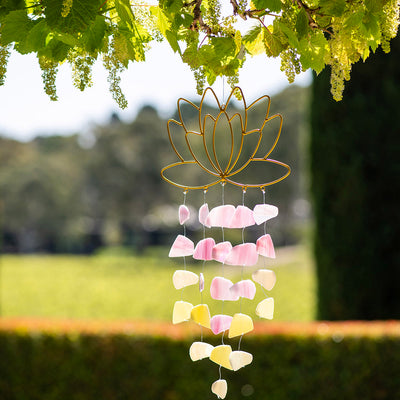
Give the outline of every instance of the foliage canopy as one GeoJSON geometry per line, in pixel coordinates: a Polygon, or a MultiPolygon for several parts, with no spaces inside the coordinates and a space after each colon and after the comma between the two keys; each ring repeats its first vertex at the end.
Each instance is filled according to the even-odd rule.
{"type": "Polygon", "coordinates": [[[399,22],[400,0],[230,0],[230,5],[222,5],[221,0],[160,0],[158,5],[145,4],[139,0],[0,0],[0,84],[4,83],[7,61],[12,47],[21,54],[36,53],[41,68],[45,91],[53,101],[57,99],[55,80],[59,63],[68,62],[72,67],[74,85],[81,90],[91,85],[91,67],[97,58],[101,58],[109,74],[108,79],[113,97],[122,109],[128,104],[120,88],[120,74],[132,61],[143,61],[152,41],[167,41],[171,47],[193,71],[197,82],[197,88],[200,93],[206,82],[212,86],[217,76],[226,76],[231,85],[237,84],[239,70],[243,65],[247,56],[262,54],[272,57],[280,57],[282,70],[292,82],[295,75],[310,68],[318,73],[327,65],[331,65],[331,91],[336,100],[341,100],[345,80],[349,80],[352,65],[360,59],[364,60],[380,46],[388,53],[390,40],[396,36],[399,22]],[[242,21],[240,29],[237,21],[240,17],[242,21]]]}

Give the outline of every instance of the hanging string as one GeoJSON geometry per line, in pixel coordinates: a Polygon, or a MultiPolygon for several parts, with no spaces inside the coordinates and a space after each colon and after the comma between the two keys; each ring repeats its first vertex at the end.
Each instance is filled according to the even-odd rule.
{"type": "MultiPolygon", "coordinates": [[[[245,201],[246,188],[243,188],[242,195],[242,204],[244,207],[245,201]]],[[[242,243],[244,244],[245,242],[244,237],[244,233],[245,229],[243,226],[242,231],[242,243]]],[[[241,280],[243,280],[244,266],[245,265],[242,265],[241,270],[241,280]]],[[[240,313],[242,313],[242,302],[243,298],[241,296],[240,298],[240,313]]]]}
{"type": "MultiPolygon", "coordinates": [[[[203,204],[206,204],[206,196],[207,190],[206,188],[203,192],[203,204]]],[[[201,272],[203,275],[204,278],[204,273],[206,260],[203,260],[201,272]]],[[[203,239],[205,239],[206,235],[206,228],[204,224],[203,225],[203,239]]],[[[200,293],[201,300],[201,304],[203,304],[203,290],[201,290],[200,293]]]]}
{"type": "Polygon", "coordinates": [[[244,334],[242,334],[239,339],[238,346],[238,350],[240,350],[241,344],[242,339],[244,334]]]}
{"type": "MultiPolygon", "coordinates": [[[[183,193],[183,205],[186,205],[186,197],[187,193],[186,189],[183,193]]],[[[183,255],[183,260],[184,268],[185,272],[187,270],[186,259],[185,255],[184,257],[183,255]]],[[[186,222],[184,222],[183,225],[183,236],[186,237],[186,222]]],[[[183,287],[181,291],[181,301],[183,301],[183,296],[184,290],[185,288],[183,287]]]]}

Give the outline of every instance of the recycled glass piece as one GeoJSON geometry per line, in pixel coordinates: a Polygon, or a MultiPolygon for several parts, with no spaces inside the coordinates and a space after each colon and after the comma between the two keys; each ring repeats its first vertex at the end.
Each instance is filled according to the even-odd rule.
{"type": "Polygon", "coordinates": [[[239,299],[238,295],[230,291],[230,289],[233,285],[232,281],[228,279],[221,277],[214,277],[211,283],[210,288],[210,293],[212,298],[216,300],[222,300],[235,301],[239,299]]]}
{"type": "Polygon", "coordinates": [[[229,345],[220,345],[215,347],[212,351],[210,356],[210,360],[211,360],[217,364],[222,366],[225,368],[232,370],[232,367],[229,361],[229,355],[231,354],[232,350],[231,346],[229,345]]]}
{"type": "Polygon", "coordinates": [[[231,265],[250,266],[255,265],[258,260],[258,255],[256,249],[256,245],[253,243],[245,243],[233,247],[231,251],[228,255],[225,260],[225,264],[231,265]]]}
{"type": "Polygon", "coordinates": [[[211,320],[209,309],[207,304],[200,304],[195,306],[194,306],[191,311],[191,319],[198,324],[202,326],[210,329],[210,318],[211,320]]]}
{"type": "Polygon", "coordinates": [[[228,337],[231,338],[245,334],[253,330],[254,328],[253,322],[251,318],[248,315],[240,313],[236,313],[233,317],[229,331],[228,337]]]}
{"type": "Polygon", "coordinates": [[[232,318],[232,316],[225,315],[221,314],[212,317],[210,323],[212,332],[215,334],[218,334],[229,329],[231,324],[232,318]]]}
{"type": "Polygon", "coordinates": [[[222,205],[214,208],[210,211],[206,219],[205,225],[211,227],[222,227],[229,228],[233,216],[235,212],[235,207],[232,205],[222,205]]]}
{"type": "Polygon", "coordinates": [[[254,283],[250,280],[243,280],[234,284],[229,290],[237,296],[247,298],[252,300],[255,296],[256,292],[256,288],[254,283]]]}
{"type": "Polygon", "coordinates": [[[233,370],[236,371],[243,367],[252,363],[253,359],[253,355],[250,353],[243,351],[234,351],[229,355],[229,360],[231,364],[233,370]]]}
{"type": "Polygon", "coordinates": [[[175,288],[177,289],[181,289],[187,286],[193,285],[198,283],[199,279],[198,275],[190,271],[184,270],[176,270],[173,275],[173,283],[175,288]]]}
{"type": "Polygon", "coordinates": [[[190,216],[190,212],[187,206],[185,205],[180,205],[179,210],[179,222],[182,226],[188,219],[189,221],[190,216]]]}
{"type": "Polygon", "coordinates": [[[255,311],[256,315],[262,318],[269,319],[273,319],[274,307],[274,299],[270,297],[263,300],[258,304],[255,311]]]}
{"type": "Polygon", "coordinates": [[[218,399],[223,399],[226,397],[227,391],[227,381],[224,379],[219,379],[212,384],[211,388],[212,394],[213,392],[216,396],[217,394],[218,399]]]}
{"type": "Polygon", "coordinates": [[[268,234],[266,234],[257,239],[256,245],[257,253],[263,256],[271,258],[275,258],[275,252],[274,247],[271,236],[268,234]]]}
{"type": "Polygon", "coordinates": [[[215,242],[213,238],[207,238],[200,240],[197,244],[195,249],[194,250],[193,257],[194,259],[203,260],[212,260],[212,252],[214,245],[215,247],[215,242]]]}
{"type": "Polygon", "coordinates": [[[214,347],[210,344],[203,342],[195,341],[197,342],[193,342],[189,350],[189,354],[192,361],[197,361],[205,358],[209,358],[214,347]]]}
{"type": "Polygon", "coordinates": [[[199,212],[199,222],[203,225],[207,227],[211,227],[206,224],[206,220],[209,214],[209,210],[208,205],[209,204],[205,203],[200,207],[199,212]]]}
{"type": "Polygon", "coordinates": [[[183,301],[176,301],[174,305],[173,312],[173,324],[177,324],[182,322],[189,321],[191,317],[191,312],[193,308],[193,306],[191,303],[183,301]]]}
{"type": "Polygon", "coordinates": [[[240,205],[236,207],[236,208],[231,220],[229,228],[242,228],[254,225],[255,224],[255,220],[253,215],[253,211],[247,207],[242,205],[240,205]]]}
{"type": "Polygon", "coordinates": [[[277,216],[278,214],[278,207],[272,205],[266,204],[259,204],[254,207],[253,211],[253,215],[255,220],[255,223],[259,225],[277,216]]]}
{"type": "Polygon", "coordinates": [[[253,281],[254,281],[260,284],[267,290],[271,290],[274,286],[276,282],[276,276],[274,271],[267,269],[260,269],[258,270],[253,272],[252,277],[253,281]]]}
{"type": "Polygon", "coordinates": [[[204,275],[205,274],[201,273],[199,275],[199,290],[201,293],[204,289],[205,280],[204,279],[204,275]]]}
{"type": "Polygon", "coordinates": [[[171,247],[169,254],[169,257],[176,257],[189,256],[193,254],[194,250],[194,244],[191,240],[186,237],[182,235],[178,235],[173,244],[171,247]]]}
{"type": "Polygon", "coordinates": [[[226,241],[218,243],[213,247],[212,252],[212,258],[217,261],[223,263],[225,262],[226,258],[232,249],[232,245],[229,241],[226,241]]]}

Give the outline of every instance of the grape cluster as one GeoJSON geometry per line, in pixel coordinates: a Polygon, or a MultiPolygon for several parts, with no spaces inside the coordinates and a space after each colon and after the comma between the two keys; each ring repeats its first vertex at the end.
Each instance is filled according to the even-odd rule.
{"type": "Polygon", "coordinates": [[[290,47],[280,53],[281,63],[280,70],[285,73],[289,83],[293,83],[296,75],[301,72],[301,64],[297,52],[290,47]]]}
{"type": "Polygon", "coordinates": [[[0,86],[4,84],[5,80],[5,75],[6,75],[8,59],[10,54],[10,46],[0,46],[0,86]]]}
{"type": "Polygon", "coordinates": [[[62,7],[61,16],[65,18],[66,17],[68,16],[72,8],[73,4],[73,0],[63,0],[62,5],[62,7]]]}
{"type": "Polygon", "coordinates": [[[68,60],[71,65],[72,69],[72,73],[73,83],[75,87],[82,91],[89,87],[93,86],[92,77],[92,66],[95,62],[95,58],[85,54],[81,55],[76,54],[76,52],[71,51],[69,55],[68,60]]]}
{"type": "Polygon", "coordinates": [[[39,65],[42,71],[42,79],[45,93],[49,96],[50,100],[57,101],[58,99],[56,91],[56,78],[58,70],[58,63],[50,59],[45,56],[39,56],[39,65]]]}
{"type": "Polygon", "coordinates": [[[383,5],[382,19],[380,24],[382,32],[382,36],[381,43],[382,48],[387,54],[390,50],[390,40],[396,36],[399,24],[400,4],[400,0],[389,0],[383,5]]]}

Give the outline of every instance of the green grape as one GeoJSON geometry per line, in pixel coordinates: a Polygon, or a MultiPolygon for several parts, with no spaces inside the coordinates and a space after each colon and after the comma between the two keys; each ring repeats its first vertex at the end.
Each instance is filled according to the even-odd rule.
{"type": "Polygon", "coordinates": [[[396,36],[397,34],[399,24],[400,2],[399,0],[391,0],[384,4],[382,14],[382,20],[380,21],[380,25],[382,33],[381,45],[383,50],[387,53],[390,51],[390,40],[396,36]]]}
{"type": "Polygon", "coordinates": [[[56,78],[58,70],[58,63],[50,59],[45,56],[39,56],[39,65],[42,71],[42,77],[44,88],[45,93],[49,96],[51,101],[57,101],[58,99],[56,92],[56,78]]]}
{"type": "Polygon", "coordinates": [[[74,52],[70,52],[68,59],[72,67],[72,71],[73,83],[75,87],[82,91],[89,87],[93,86],[92,77],[92,66],[96,59],[88,55],[79,55],[74,52]]]}
{"type": "Polygon", "coordinates": [[[200,67],[201,68],[196,69],[192,69],[193,73],[194,73],[194,77],[196,81],[196,90],[199,95],[201,95],[203,92],[206,80],[206,75],[205,77],[204,69],[200,67]]]}
{"type": "Polygon", "coordinates": [[[63,0],[62,7],[61,16],[64,17],[64,18],[68,16],[72,8],[73,4],[73,0],[63,0]]]}
{"type": "Polygon", "coordinates": [[[10,46],[0,46],[0,86],[4,85],[6,72],[7,70],[7,65],[10,54],[10,46]]]}
{"type": "Polygon", "coordinates": [[[111,93],[113,98],[117,103],[121,109],[125,109],[128,105],[126,98],[121,89],[120,84],[121,80],[120,76],[120,72],[124,70],[125,68],[118,57],[117,57],[114,45],[115,45],[115,37],[113,37],[106,53],[103,54],[103,64],[108,72],[108,76],[107,80],[110,84],[109,89],[111,93]]]}

